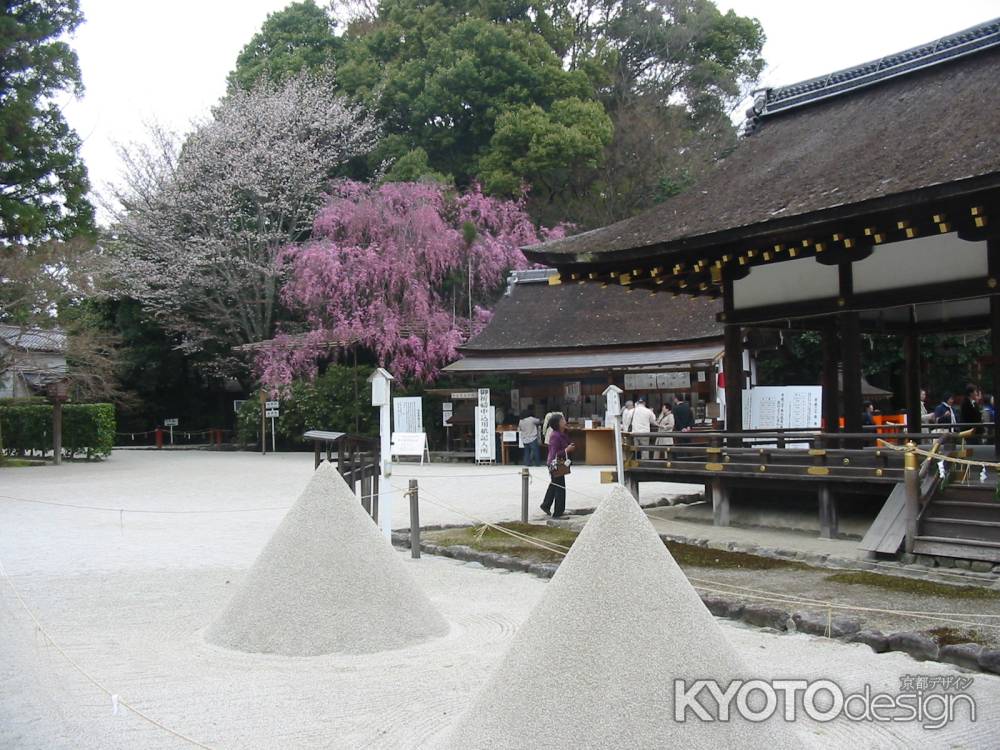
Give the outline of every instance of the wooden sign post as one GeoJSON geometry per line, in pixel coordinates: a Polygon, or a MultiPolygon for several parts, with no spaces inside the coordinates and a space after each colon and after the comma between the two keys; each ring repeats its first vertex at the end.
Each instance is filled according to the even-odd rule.
{"type": "Polygon", "coordinates": [[[392,508],[394,492],[390,482],[392,473],[391,450],[391,383],[394,379],[385,369],[377,368],[368,379],[372,389],[372,406],[379,406],[380,448],[382,463],[381,470],[383,481],[379,482],[379,498],[378,513],[379,525],[384,536],[391,541],[392,508]]]}
{"type": "Polygon", "coordinates": [[[621,405],[620,397],[622,393],[622,389],[613,384],[607,387],[603,393],[606,401],[606,415],[613,419],[617,478],[619,484],[625,487],[624,478],[624,468],[622,438],[621,405]]]}

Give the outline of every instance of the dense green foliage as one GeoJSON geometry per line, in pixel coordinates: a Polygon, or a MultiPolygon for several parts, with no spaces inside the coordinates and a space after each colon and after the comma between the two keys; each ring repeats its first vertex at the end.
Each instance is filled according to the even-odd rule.
{"type": "MultiPolygon", "coordinates": [[[[373,429],[375,413],[371,405],[371,391],[367,378],[371,371],[371,367],[353,367],[333,364],[313,380],[298,380],[291,385],[289,393],[281,398],[280,416],[276,422],[279,443],[285,446],[303,445],[301,437],[305,431],[315,429],[369,435],[373,429]]],[[[260,436],[260,393],[254,393],[243,405],[237,418],[237,439],[244,444],[258,443],[260,436]]],[[[270,436],[270,419],[267,428],[270,436]]]]}
{"type": "MultiPolygon", "coordinates": [[[[116,427],[115,410],[113,404],[65,404],[63,408],[63,454],[70,458],[84,455],[87,459],[106,457],[110,455],[114,440],[116,427]]],[[[52,450],[52,406],[47,404],[15,404],[10,405],[0,404],[0,450],[9,455],[23,455],[30,452],[38,452],[44,455],[52,450]]]]}
{"type": "Polygon", "coordinates": [[[357,179],[381,175],[390,180],[451,177],[460,188],[479,180],[494,194],[515,195],[529,187],[529,208],[536,219],[549,224],[567,219],[588,227],[626,217],[686,187],[692,179],[735,144],[728,112],[760,74],[763,33],[757,20],[720,12],[711,0],[658,0],[652,3],[609,0],[578,4],[557,0],[382,0],[353,15],[343,5],[331,19],[310,0],[273,14],[238,58],[230,83],[246,87],[262,76],[281,78],[306,67],[336,65],[338,86],[351,97],[369,106],[383,124],[385,136],[364,167],[350,172],[357,179]],[[345,29],[340,37],[333,35],[336,25],[345,29]]]}
{"type": "MultiPolygon", "coordinates": [[[[928,392],[933,405],[943,392],[962,392],[968,382],[978,383],[989,393],[996,388],[987,368],[982,367],[983,358],[989,354],[989,341],[986,335],[974,332],[966,335],[930,335],[921,337],[921,382],[928,392]]],[[[784,332],[782,344],[776,350],[761,352],[757,358],[758,381],[763,385],[799,385],[819,383],[822,359],[821,341],[818,332],[784,332]]],[[[871,384],[894,392],[893,404],[895,408],[903,409],[905,367],[901,338],[895,336],[864,334],[862,338],[862,372],[871,384]]]]}
{"type": "Polygon", "coordinates": [[[45,239],[66,239],[93,230],[94,211],[86,196],[89,186],[86,169],[79,155],[80,140],[67,124],[54,97],[67,92],[79,95],[83,87],[76,54],[64,40],[83,20],[78,0],[13,0],[0,6],[0,244],[30,245],[45,239]]]}
{"type": "Polygon", "coordinates": [[[262,76],[276,82],[304,70],[316,70],[333,65],[335,52],[341,47],[338,38],[334,36],[331,21],[324,11],[311,0],[292,3],[280,12],[269,14],[261,29],[242,50],[237,59],[236,69],[229,76],[229,86],[248,89],[262,76]]]}

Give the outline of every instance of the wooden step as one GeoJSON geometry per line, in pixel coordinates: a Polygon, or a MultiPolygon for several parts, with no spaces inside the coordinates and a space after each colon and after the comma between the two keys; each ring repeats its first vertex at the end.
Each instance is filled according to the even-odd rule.
{"type": "Polygon", "coordinates": [[[974,560],[982,560],[1000,564],[1000,543],[981,540],[937,537],[928,535],[918,535],[914,540],[913,553],[918,554],[949,557],[974,560]]]}
{"type": "Polygon", "coordinates": [[[951,485],[938,493],[940,497],[958,500],[977,502],[1000,504],[995,498],[995,483],[978,484],[966,485],[951,485]]]}
{"type": "Polygon", "coordinates": [[[921,519],[919,530],[920,535],[944,538],[961,538],[1000,543],[1000,521],[963,518],[952,518],[932,516],[921,519]]]}
{"type": "Polygon", "coordinates": [[[934,498],[929,503],[923,513],[924,518],[931,516],[945,518],[970,519],[988,521],[1000,521],[1000,503],[986,503],[956,500],[949,500],[934,498]]]}

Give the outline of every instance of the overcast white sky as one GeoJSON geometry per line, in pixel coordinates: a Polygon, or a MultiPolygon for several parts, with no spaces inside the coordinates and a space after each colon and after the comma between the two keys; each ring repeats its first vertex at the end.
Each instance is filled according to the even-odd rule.
{"type": "MultiPolygon", "coordinates": [[[[84,98],[67,103],[64,112],[84,142],[83,154],[96,190],[119,176],[115,143],[143,140],[145,123],[153,120],[179,130],[201,115],[224,93],[226,75],[232,68],[238,53],[269,14],[288,5],[287,0],[81,0],[86,19],[72,41],[78,53],[86,90],[84,98]]],[[[768,67],[760,83],[772,86],[783,85],[882,56],[985,21],[1000,14],[999,0],[844,0],[821,2],[814,0],[716,0],[720,8],[759,18],[768,37],[764,52],[768,67]]]]}

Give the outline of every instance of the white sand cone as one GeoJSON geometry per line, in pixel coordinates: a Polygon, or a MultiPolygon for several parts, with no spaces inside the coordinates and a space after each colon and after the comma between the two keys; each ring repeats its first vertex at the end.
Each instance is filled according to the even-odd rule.
{"type": "Polygon", "coordinates": [[[619,487],[598,507],[517,635],[501,663],[444,742],[452,750],[524,748],[682,748],[686,750],[737,748],[787,749],[804,746],[797,732],[781,718],[781,712],[767,722],[756,724],[735,718],[728,722],[703,722],[689,713],[686,722],[674,720],[674,679],[717,679],[724,690],[731,679],[752,677],[628,491],[619,487]]]}
{"type": "Polygon", "coordinates": [[[331,464],[322,463],[253,565],[237,592],[206,632],[206,640],[217,645],[247,652],[305,656],[333,653],[366,653],[398,648],[448,633],[447,623],[416,584],[405,565],[363,509],[353,493],[331,464]]]}

